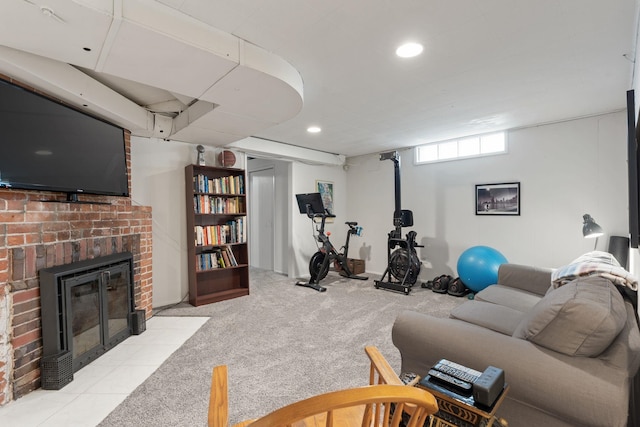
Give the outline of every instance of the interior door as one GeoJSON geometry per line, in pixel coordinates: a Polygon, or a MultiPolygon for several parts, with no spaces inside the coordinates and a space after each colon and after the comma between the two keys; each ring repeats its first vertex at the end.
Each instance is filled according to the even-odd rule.
{"type": "Polygon", "coordinates": [[[249,172],[249,210],[250,266],[270,270],[274,270],[275,240],[274,236],[275,182],[275,176],[274,167],[249,172]]]}

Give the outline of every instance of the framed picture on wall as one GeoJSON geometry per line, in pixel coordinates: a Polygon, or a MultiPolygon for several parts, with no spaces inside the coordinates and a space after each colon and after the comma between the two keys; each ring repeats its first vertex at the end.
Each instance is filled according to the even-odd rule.
{"type": "MultiPolygon", "coordinates": [[[[316,180],[316,186],[317,192],[319,192],[321,196],[324,206],[331,214],[334,214],[334,185],[332,182],[316,180]]],[[[326,222],[332,222],[333,218],[327,218],[326,222]]]]}
{"type": "Polygon", "coordinates": [[[475,186],[475,211],[476,215],[520,215],[520,182],[510,182],[512,183],[482,184],[475,186]]]}

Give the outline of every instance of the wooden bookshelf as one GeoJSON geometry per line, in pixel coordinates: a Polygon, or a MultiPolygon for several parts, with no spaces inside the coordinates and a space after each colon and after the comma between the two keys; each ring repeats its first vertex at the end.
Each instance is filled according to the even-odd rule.
{"type": "Polygon", "coordinates": [[[189,303],[197,306],[242,296],[249,294],[249,268],[247,234],[247,223],[246,175],[243,169],[189,165],[185,169],[185,186],[187,217],[189,293],[189,303]]]}

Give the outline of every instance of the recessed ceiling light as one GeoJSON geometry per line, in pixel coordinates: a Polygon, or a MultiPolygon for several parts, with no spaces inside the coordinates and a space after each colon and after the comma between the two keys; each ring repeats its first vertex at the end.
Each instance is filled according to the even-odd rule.
{"type": "Polygon", "coordinates": [[[406,43],[400,46],[396,50],[396,55],[400,57],[407,58],[414,57],[422,53],[423,49],[422,44],[410,42],[412,43],[406,43]]]}
{"type": "Polygon", "coordinates": [[[307,128],[307,132],[312,133],[317,133],[321,132],[321,128],[317,126],[311,126],[307,128]]]}

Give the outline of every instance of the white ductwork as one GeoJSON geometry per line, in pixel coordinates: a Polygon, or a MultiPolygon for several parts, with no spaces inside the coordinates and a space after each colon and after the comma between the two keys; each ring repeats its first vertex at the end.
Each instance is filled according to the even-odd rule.
{"type": "Polygon", "coordinates": [[[294,160],[309,164],[336,166],[344,166],[346,161],[345,156],[313,150],[281,143],[260,138],[250,137],[228,144],[227,147],[255,156],[280,159],[294,160]]]}
{"type": "Polygon", "coordinates": [[[115,123],[142,136],[150,136],[154,126],[154,119],[153,114],[116,92],[83,73],[71,65],[6,47],[0,45],[0,73],[1,73],[37,88],[48,94],[64,101],[79,109],[83,110],[115,123]]]}
{"type": "Polygon", "coordinates": [[[48,19],[27,2],[0,2],[0,41],[4,46],[0,54],[0,71],[77,105],[87,104],[90,111],[131,130],[134,135],[168,138],[208,145],[221,145],[240,139],[294,117],[302,109],[303,85],[299,73],[283,59],[254,45],[153,0],[48,0],[48,6],[61,20],[48,19]],[[148,112],[96,81],[68,64],[173,93],[179,99],[195,99],[204,102],[169,124],[168,116],[145,117],[148,112]]]}

